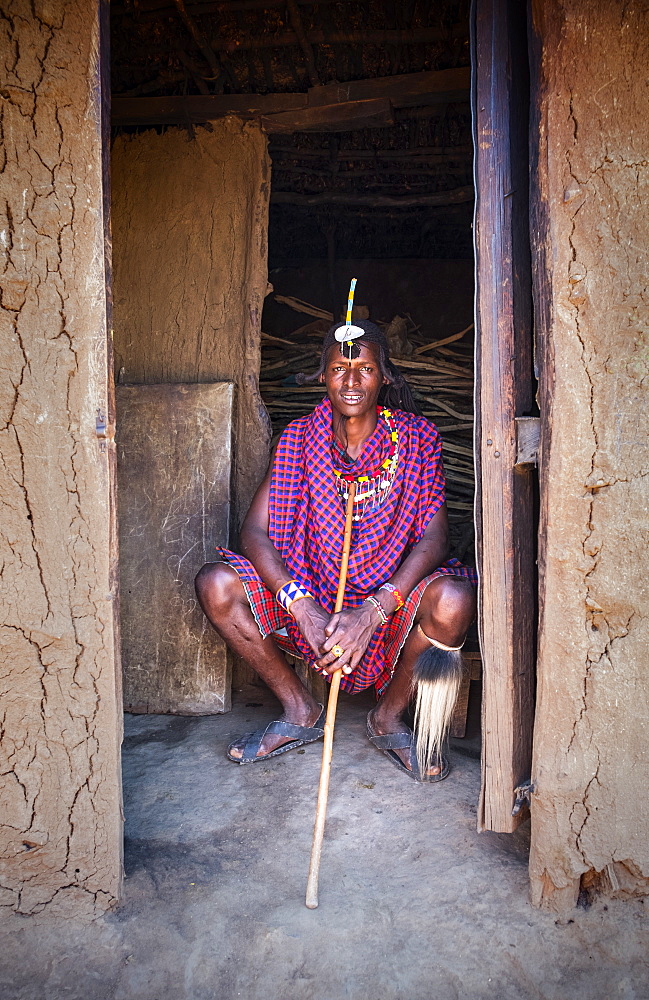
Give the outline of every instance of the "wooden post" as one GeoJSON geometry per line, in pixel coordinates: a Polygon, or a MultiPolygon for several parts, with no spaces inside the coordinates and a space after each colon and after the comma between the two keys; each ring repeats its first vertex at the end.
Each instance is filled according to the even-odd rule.
{"type": "Polygon", "coordinates": [[[480,573],[480,637],[483,659],[483,769],[478,828],[510,833],[527,813],[511,816],[515,788],[530,776],[535,650],[535,533],[532,465],[515,469],[517,459],[515,418],[530,412],[533,400],[530,267],[528,225],[528,91],[526,7],[511,0],[476,0],[473,11],[474,107],[476,195],[475,234],[477,282],[476,295],[476,440],[477,494],[476,503],[477,549],[480,573]]]}

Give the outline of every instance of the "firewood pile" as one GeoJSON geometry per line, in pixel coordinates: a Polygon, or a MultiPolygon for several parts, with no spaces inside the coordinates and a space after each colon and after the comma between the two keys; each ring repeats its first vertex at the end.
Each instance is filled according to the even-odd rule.
{"type": "MultiPolygon", "coordinates": [[[[442,435],[447,489],[447,501],[452,528],[453,552],[463,559],[473,540],[472,523],[474,487],[473,452],[473,350],[472,325],[450,336],[432,341],[413,321],[409,315],[395,317],[389,322],[378,323],[383,329],[390,344],[392,360],[403,372],[424,415],[433,420],[442,435]]],[[[310,318],[308,323],[300,325],[288,335],[279,337],[262,332],[261,394],[271,419],[274,441],[290,421],[310,411],[324,396],[324,388],[316,383],[300,387],[296,381],[297,373],[313,373],[319,365],[323,337],[332,321],[332,313],[290,296],[275,295],[275,300],[310,318]]],[[[354,310],[354,319],[367,318],[367,311],[362,306],[354,310]]]]}

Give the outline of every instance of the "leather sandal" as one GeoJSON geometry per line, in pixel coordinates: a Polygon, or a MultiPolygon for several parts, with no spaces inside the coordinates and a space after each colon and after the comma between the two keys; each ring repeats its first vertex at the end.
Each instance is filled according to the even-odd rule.
{"type": "Polygon", "coordinates": [[[324,736],[324,727],[325,711],[324,707],[320,706],[322,710],[314,726],[301,726],[279,720],[270,722],[266,727],[240,737],[228,746],[227,758],[238,764],[247,764],[265,760],[316,741],[324,736]],[[258,751],[266,735],[274,735],[290,737],[288,742],[265,754],[258,755],[258,751]],[[231,752],[235,747],[239,747],[243,740],[242,757],[232,756],[231,752]]]}
{"type": "Polygon", "coordinates": [[[422,776],[419,767],[416,754],[416,741],[413,731],[408,728],[403,732],[388,734],[374,734],[368,715],[367,724],[367,733],[371,743],[386,754],[395,766],[410,776],[413,780],[424,783],[438,782],[445,779],[450,771],[450,765],[446,757],[440,754],[432,762],[432,766],[440,766],[440,774],[422,776]],[[395,750],[409,750],[409,758],[410,768],[407,768],[395,750]]]}

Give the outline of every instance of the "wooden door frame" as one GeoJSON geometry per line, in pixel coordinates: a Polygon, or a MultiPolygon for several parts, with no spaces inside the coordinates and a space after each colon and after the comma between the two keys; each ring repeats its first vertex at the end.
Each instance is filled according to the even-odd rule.
{"type": "Polygon", "coordinates": [[[476,200],[474,230],[476,271],[475,316],[476,346],[475,393],[476,544],[479,572],[479,630],[483,664],[482,736],[482,780],[477,829],[511,833],[528,813],[525,807],[512,816],[516,789],[530,781],[536,636],[535,469],[517,449],[517,420],[530,417],[534,404],[532,340],[532,292],[529,238],[529,70],[527,47],[527,5],[514,0],[473,0],[471,17],[472,93],[474,124],[476,200]]]}

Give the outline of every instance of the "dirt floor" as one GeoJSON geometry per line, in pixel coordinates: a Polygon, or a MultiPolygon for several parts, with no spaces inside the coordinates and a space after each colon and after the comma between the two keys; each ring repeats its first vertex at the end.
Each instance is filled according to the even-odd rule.
{"type": "Polygon", "coordinates": [[[520,1000],[527,997],[548,1000],[646,1000],[649,996],[649,935],[642,901],[598,903],[563,920],[531,908],[527,895],[527,824],[514,836],[475,833],[475,814],[480,778],[477,739],[453,741],[451,777],[438,786],[419,786],[398,771],[365,738],[365,716],[372,699],[342,696],[337,722],[328,819],[321,872],[319,910],[307,911],[304,901],[321,743],[259,765],[238,767],[225,760],[223,750],[232,737],[268,721],[275,707],[272,697],[251,686],[240,694],[230,715],[209,717],[127,716],[124,749],[127,875],[123,902],[115,912],[92,923],[5,915],[0,926],[0,997],[4,1000],[353,1000],[520,1000]]]}

